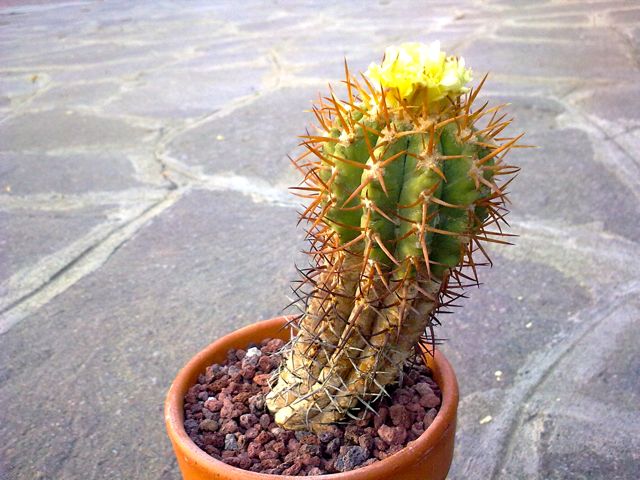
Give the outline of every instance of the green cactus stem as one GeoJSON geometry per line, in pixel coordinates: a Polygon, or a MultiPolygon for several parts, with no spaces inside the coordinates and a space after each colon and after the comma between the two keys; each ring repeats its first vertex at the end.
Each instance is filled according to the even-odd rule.
{"type": "MultiPolygon", "coordinates": [[[[422,76],[409,85],[401,71],[415,71],[400,61],[371,70],[361,81],[350,75],[345,65],[348,99],[339,101],[332,94],[314,107],[320,133],[301,137],[306,150],[295,163],[304,177],[300,195],[312,200],[300,217],[307,222],[312,268],[304,273],[304,312],[295,322],[296,331],[266,402],[278,424],[286,428],[319,431],[349,415],[356,417],[398,380],[400,369],[422,340],[431,339],[437,315],[461,294],[458,290],[469,284],[477,284],[475,251],[487,255],[480,242],[506,243],[500,225],[506,213],[505,177],[511,177],[518,169],[504,163],[503,156],[522,137],[502,138],[498,136],[510,122],[498,114],[500,107],[471,109],[483,81],[474,91],[463,86],[471,75],[460,60],[435,53],[432,45],[428,53],[441,71],[424,65],[422,76]],[[381,81],[378,87],[371,82],[371,76],[381,81]]],[[[422,46],[411,44],[395,58],[416,53],[423,59],[422,46]]]]}

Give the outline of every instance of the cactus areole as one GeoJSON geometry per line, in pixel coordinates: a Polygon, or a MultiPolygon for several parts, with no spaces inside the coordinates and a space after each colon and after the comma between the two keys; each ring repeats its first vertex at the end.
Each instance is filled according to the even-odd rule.
{"type": "Polygon", "coordinates": [[[266,402],[277,423],[287,429],[321,431],[330,424],[361,415],[398,379],[403,365],[421,343],[434,346],[433,327],[438,324],[437,315],[449,308],[467,286],[478,284],[476,267],[489,262],[483,242],[508,243],[502,239],[507,185],[518,168],[504,164],[503,156],[522,137],[506,138],[500,135],[509,123],[500,112],[500,106],[471,108],[484,80],[474,89],[466,86],[471,80],[471,70],[466,68],[463,60],[441,52],[439,43],[428,45],[412,43],[386,49],[382,64],[372,64],[364,75],[351,76],[345,62],[345,99],[338,99],[332,90],[313,107],[318,129],[301,137],[305,151],[293,162],[304,178],[296,190],[308,203],[299,218],[306,223],[311,268],[301,270],[302,279],[294,289],[302,303],[302,313],[291,323],[298,331],[288,346],[266,402]]]}

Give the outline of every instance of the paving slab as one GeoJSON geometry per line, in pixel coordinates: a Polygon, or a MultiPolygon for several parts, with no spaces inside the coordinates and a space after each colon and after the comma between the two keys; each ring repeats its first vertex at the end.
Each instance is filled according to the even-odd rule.
{"type": "Polygon", "coordinates": [[[305,127],[311,125],[316,119],[308,112],[322,87],[317,85],[303,88],[284,88],[261,95],[252,102],[235,110],[232,115],[212,119],[176,137],[168,146],[168,154],[180,162],[192,166],[200,168],[202,172],[209,175],[230,172],[262,178],[274,184],[286,179],[291,185],[294,177],[293,169],[287,155],[294,155],[300,142],[298,135],[305,134],[305,127]]]}
{"type": "Polygon", "coordinates": [[[90,207],[66,212],[58,212],[31,210],[0,211],[0,229],[3,233],[0,237],[0,296],[6,295],[11,286],[5,282],[14,274],[25,268],[32,266],[45,257],[54,253],[78,239],[86,235],[96,226],[107,221],[108,208],[90,207]]]}
{"type": "Polygon", "coordinates": [[[21,153],[0,153],[0,191],[7,194],[20,196],[53,192],[64,194],[77,194],[95,191],[112,191],[138,187],[142,184],[134,179],[135,170],[131,161],[125,154],[94,153],[71,154],[21,153]]]}
{"type": "Polygon", "coordinates": [[[55,109],[19,115],[5,121],[0,136],[0,151],[17,151],[32,152],[53,151],[62,149],[91,148],[105,150],[125,148],[134,149],[155,136],[154,130],[141,127],[135,127],[122,120],[102,117],[59,108],[55,109]]]}

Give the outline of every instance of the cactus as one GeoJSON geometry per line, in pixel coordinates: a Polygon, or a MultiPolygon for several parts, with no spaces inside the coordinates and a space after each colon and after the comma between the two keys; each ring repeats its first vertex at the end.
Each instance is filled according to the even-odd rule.
{"type": "Polygon", "coordinates": [[[333,90],[313,108],[319,132],[301,136],[305,152],[293,163],[304,177],[298,192],[310,201],[300,218],[306,221],[311,264],[294,290],[303,301],[303,313],[292,322],[298,332],[289,345],[266,402],[279,425],[286,428],[319,431],[347,416],[358,417],[398,379],[403,365],[422,341],[435,345],[433,327],[438,324],[437,316],[460,297],[463,288],[477,283],[477,266],[490,262],[481,242],[506,243],[501,225],[505,219],[506,186],[518,168],[505,164],[502,157],[522,137],[500,138],[500,134],[509,123],[499,112],[502,106],[471,108],[486,76],[475,90],[464,86],[472,78],[462,59],[445,56],[438,45],[407,44],[387,49],[381,65],[372,64],[360,79],[350,74],[345,60],[346,100],[338,100],[333,90]],[[485,257],[479,262],[473,259],[476,251],[485,257]]]}

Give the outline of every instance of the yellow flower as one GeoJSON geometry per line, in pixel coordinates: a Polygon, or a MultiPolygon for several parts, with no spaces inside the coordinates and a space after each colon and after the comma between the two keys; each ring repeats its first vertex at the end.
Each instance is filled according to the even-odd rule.
{"type": "Polygon", "coordinates": [[[372,62],[366,73],[367,77],[387,91],[391,104],[399,104],[400,99],[412,104],[420,103],[426,100],[430,103],[439,101],[447,96],[456,97],[468,91],[466,84],[472,80],[472,70],[465,67],[464,59],[451,56],[447,57],[445,53],[440,50],[440,42],[436,41],[428,45],[420,43],[405,43],[399,46],[387,47],[381,66],[372,62]]]}

